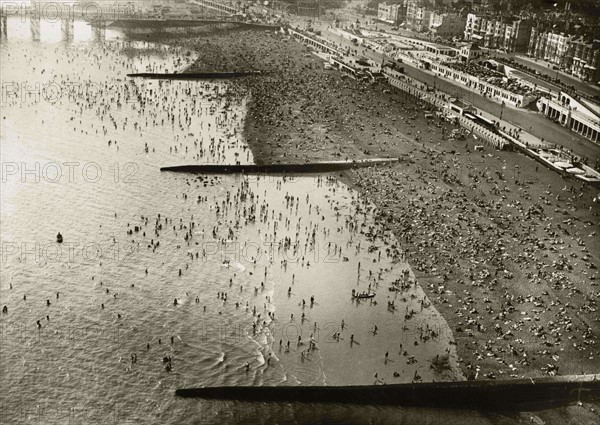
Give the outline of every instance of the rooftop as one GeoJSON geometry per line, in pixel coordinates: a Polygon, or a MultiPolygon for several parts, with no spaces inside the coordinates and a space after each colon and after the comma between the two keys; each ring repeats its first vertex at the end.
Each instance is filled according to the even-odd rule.
{"type": "Polygon", "coordinates": [[[450,103],[462,109],[467,109],[465,108],[471,107],[471,104],[465,102],[459,99],[455,100],[450,102],[450,103]]]}

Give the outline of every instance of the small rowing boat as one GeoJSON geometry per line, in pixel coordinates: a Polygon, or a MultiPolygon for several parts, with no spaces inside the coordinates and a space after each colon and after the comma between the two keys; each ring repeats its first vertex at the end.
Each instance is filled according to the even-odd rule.
{"type": "Polygon", "coordinates": [[[365,292],[361,293],[355,293],[353,294],[353,298],[358,299],[367,299],[372,298],[377,294],[373,293],[368,293],[365,292]]]}

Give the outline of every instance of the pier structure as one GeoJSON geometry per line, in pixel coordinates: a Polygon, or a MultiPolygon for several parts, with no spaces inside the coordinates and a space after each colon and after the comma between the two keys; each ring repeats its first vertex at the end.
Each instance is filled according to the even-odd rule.
{"type": "Polygon", "coordinates": [[[33,15],[29,17],[30,21],[30,29],[33,42],[34,41],[40,41],[40,36],[41,32],[40,27],[41,19],[40,15],[33,15]]]}
{"type": "Polygon", "coordinates": [[[6,15],[2,14],[1,16],[0,14],[0,40],[4,40],[8,38],[7,27],[7,20],[8,20],[6,15]]]}
{"type": "Polygon", "coordinates": [[[63,40],[66,41],[72,41],[73,39],[74,27],[74,20],[69,17],[65,17],[61,19],[61,31],[63,36],[63,40]]]}
{"type": "Polygon", "coordinates": [[[243,22],[241,16],[228,7],[219,5],[215,2],[205,1],[205,4],[197,3],[207,12],[193,14],[165,16],[149,11],[139,11],[125,5],[118,6],[113,5],[101,6],[92,2],[74,5],[67,3],[34,0],[27,4],[23,3],[5,4],[0,9],[0,39],[8,39],[10,18],[19,18],[24,22],[28,19],[33,41],[39,41],[41,37],[41,21],[56,23],[61,20],[61,31],[66,42],[73,39],[75,21],[84,21],[90,24],[97,40],[104,40],[107,27],[141,26],[151,28],[159,33],[167,28],[186,28],[189,32],[194,27],[207,25],[215,27],[222,24],[243,22]]]}
{"type": "Polygon", "coordinates": [[[99,41],[101,42],[105,40],[106,36],[106,21],[104,20],[98,20],[91,23],[92,31],[94,36],[94,40],[99,41]]]}

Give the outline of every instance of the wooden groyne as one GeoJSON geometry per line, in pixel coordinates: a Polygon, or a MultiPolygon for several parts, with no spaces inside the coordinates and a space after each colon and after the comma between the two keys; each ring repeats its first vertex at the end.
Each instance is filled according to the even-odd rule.
{"type": "Polygon", "coordinates": [[[248,164],[240,165],[212,164],[184,165],[180,166],[162,167],[161,171],[204,174],[302,174],[319,173],[341,171],[355,168],[382,165],[398,162],[399,158],[380,158],[378,159],[372,159],[356,161],[343,161],[315,162],[303,164],[248,164]]]}
{"type": "Polygon", "coordinates": [[[367,386],[273,386],[209,387],[176,389],[176,395],[181,397],[266,402],[325,402],[359,404],[378,404],[408,406],[447,407],[471,409],[492,409],[503,410],[516,408],[523,406],[534,409],[567,404],[578,401],[591,401],[600,399],[600,374],[528,379],[492,380],[367,386]]]}
{"type": "Polygon", "coordinates": [[[280,30],[283,26],[280,24],[271,24],[259,22],[252,22],[242,21],[233,18],[227,19],[182,19],[171,19],[157,18],[147,19],[120,19],[110,22],[107,26],[115,28],[138,29],[150,29],[159,30],[173,28],[186,28],[206,26],[224,25],[242,27],[260,30],[280,30]]]}
{"type": "Polygon", "coordinates": [[[119,19],[114,21],[109,24],[110,27],[119,28],[139,28],[154,29],[177,28],[184,28],[204,26],[209,25],[232,24],[241,24],[241,22],[235,19],[188,19],[184,18],[178,19],[168,19],[158,18],[150,19],[147,18],[143,19],[119,19]]]}
{"type": "Polygon", "coordinates": [[[129,77],[136,77],[152,79],[188,80],[217,79],[227,79],[251,76],[260,75],[265,73],[261,71],[248,71],[246,72],[214,72],[192,73],[131,73],[126,75],[129,77]]]}

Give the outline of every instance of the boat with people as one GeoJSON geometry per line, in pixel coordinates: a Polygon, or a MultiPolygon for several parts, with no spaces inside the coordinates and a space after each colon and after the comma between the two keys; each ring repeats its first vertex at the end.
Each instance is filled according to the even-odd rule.
{"type": "Polygon", "coordinates": [[[367,299],[375,297],[376,294],[377,293],[364,291],[359,293],[357,292],[353,289],[352,292],[352,298],[357,299],[367,299]]]}

